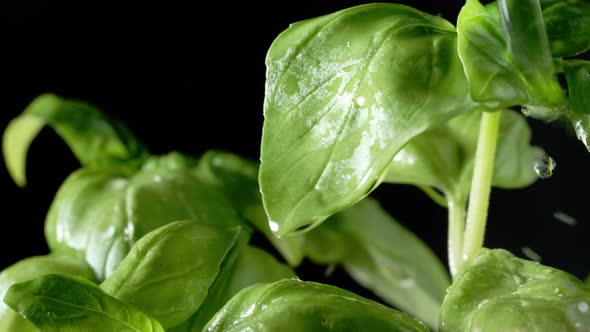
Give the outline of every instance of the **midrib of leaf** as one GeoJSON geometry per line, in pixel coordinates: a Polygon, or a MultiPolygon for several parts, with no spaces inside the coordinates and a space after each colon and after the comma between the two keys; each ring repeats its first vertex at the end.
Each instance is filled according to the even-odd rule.
{"type": "MultiPolygon", "coordinates": [[[[52,301],[63,305],[72,307],[95,313],[97,314],[106,316],[114,320],[131,329],[136,332],[143,332],[133,326],[118,318],[104,311],[99,311],[103,308],[97,300],[100,310],[95,309],[91,308],[85,307],[71,303],[66,302],[50,297],[39,295],[38,294],[37,298],[43,299],[48,301],[52,301]]],[[[126,305],[118,304],[121,306],[127,310],[126,305]]],[[[76,317],[74,316],[66,316],[65,318],[76,317]]],[[[88,293],[87,291],[82,289],[83,291],[88,293]]],[[[147,321],[150,319],[146,317],[147,321]]],[[[152,325],[150,320],[150,326],[152,325]]]]}

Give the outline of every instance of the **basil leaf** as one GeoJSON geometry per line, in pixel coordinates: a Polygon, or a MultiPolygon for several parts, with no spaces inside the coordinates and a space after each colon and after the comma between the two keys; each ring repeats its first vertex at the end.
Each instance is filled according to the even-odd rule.
{"type": "Polygon", "coordinates": [[[580,54],[590,49],[590,3],[582,0],[560,0],[545,4],[542,0],[541,4],[543,8],[543,16],[551,50],[554,57],[566,57],[580,54]]]}
{"type": "Polygon", "coordinates": [[[590,291],[580,280],[565,272],[515,257],[505,250],[493,250],[483,249],[468,268],[457,277],[448,291],[441,309],[440,332],[459,331],[464,332],[477,331],[586,331],[590,323],[590,291]]]}
{"type": "Polygon", "coordinates": [[[450,284],[448,272],[435,254],[416,236],[401,225],[379,206],[376,200],[366,198],[354,206],[330,218],[323,224],[306,235],[306,246],[310,258],[316,262],[341,264],[358,283],[371,290],[387,302],[411,314],[431,326],[436,326],[440,306],[447,288],[450,284]],[[332,236],[317,236],[318,231],[332,236]],[[332,250],[339,254],[336,258],[332,250]],[[327,257],[333,259],[328,262],[327,257]]]}
{"type": "MultiPolygon", "coordinates": [[[[0,300],[3,299],[7,291],[13,284],[32,279],[48,274],[59,273],[74,275],[86,278],[90,280],[94,280],[94,274],[82,258],[71,256],[59,256],[51,253],[51,255],[30,257],[22,260],[4,269],[0,274],[0,300]]],[[[34,332],[39,331],[32,323],[20,316],[6,305],[3,301],[0,301],[0,331],[34,332]]]]}
{"type": "Polygon", "coordinates": [[[298,266],[303,258],[303,237],[289,237],[278,239],[269,228],[268,218],[263,206],[258,183],[258,165],[254,162],[227,152],[211,150],[206,152],[202,157],[195,173],[206,181],[214,185],[227,194],[238,209],[243,217],[252,223],[257,229],[263,233],[291,266],[298,266]]]}
{"type": "Polygon", "coordinates": [[[569,93],[569,110],[567,115],[575,130],[577,137],[590,152],[590,143],[588,140],[588,132],[590,129],[590,96],[587,95],[590,90],[590,61],[576,60],[563,61],[564,74],[565,72],[569,93]]]}
{"type": "Polygon", "coordinates": [[[553,73],[553,63],[538,0],[502,0],[498,1],[500,20],[495,17],[493,11],[489,11],[476,0],[468,0],[459,15],[457,25],[459,54],[468,78],[471,96],[476,101],[483,103],[490,109],[501,109],[516,105],[527,105],[530,115],[552,120],[559,116],[565,105],[564,95],[553,73]]]}
{"type": "MultiPolygon", "coordinates": [[[[420,135],[411,140],[393,159],[383,181],[391,183],[401,183],[422,186],[432,186],[438,188],[451,199],[455,197],[467,197],[469,191],[481,117],[479,113],[468,113],[456,117],[447,122],[420,135]]],[[[544,153],[541,148],[530,145],[531,137],[531,131],[525,118],[515,111],[505,110],[502,115],[500,125],[494,167],[494,175],[492,184],[497,187],[508,189],[520,188],[530,185],[538,178],[533,167],[534,162],[543,157],[544,153]]]]}
{"type": "Polygon", "coordinates": [[[60,188],[50,208],[46,223],[46,236],[51,249],[55,251],[75,251],[83,253],[96,274],[99,281],[103,281],[114,270],[127,254],[134,243],[144,235],[157,228],[177,220],[193,220],[199,223],[233,226],[237,225],[246,227],[239,215],[225,195],[191,173],[190,162],[178,163],[179,155],[173,154],[151,158],[139,172],[129,178],[107,171],[83,169],[72,174],[60,188]]]}
{"type": "Polygon", "coordinates": [[[261,156],[260,183],[264,203],[274,232],[281,237],[303,227],[316,225],[331,215],[352,205],[364,197],[381,181],[381,177],[396,152],[412,137],[456,115],[475,108],[476,104],[470,101],[463,70],[456,51],[456,34],[453,26],[442,18],[426,14],[406,6],[391,4],[368,4],[347,9],[325,16],[293,24],[274,41],[267,55],[267,76],[261,156]]]}
{"type": "Polygon", "coordinates": [[[406,331],[429,331],[424,325],[410,316],[336,287],[312,282],[305,282],[297,280],[289,279],[267,284],[258,284],[245,289],[232,298],[210,321],[203,331],[222,331],[226,332],[255,330],[260,332],[267,331],[406,331]]]}
{"type": "Polygon", "coordinates": [[[240,249],[235,261],[228,265],[226,264],[223,271],[219,274],[215,283],[209,290],[209,294],[201,307],[195,316],[181,326],[171,329],[170,332],[200,332],[210,319],[236,294],[243,289],[249,286],[260,283],[267,283],[294,277],[295,275],[294,271],[287,266],[278,262],[273,256],[262,250],[249,245],[240,249]]]}
{"type": "Polygon", "coordinates": [[[72,150],[82,165],[97,169],[114,168],[126,172],[132,172],[136,170],[144,159],[148,156],[148,152],[135,138],[125,126],[108,118],[98,110],[92,106],[82,102],[64,99],[50,94],[45,94],[35,99],[20,116],[12,120],[4,131],[3,140],[3,152],[7,168],[14,181],[21,187],[26,184],[26,157],[28,149],[32,141],[44,125],[49,125],[61,136],[72,150]]]}
{"type": "Polygon", "coordinates": [[[165,332],[157,320],[143,313],[139,310],[108,295],[93,283],[85,279],[66,275],[50,274],[31,280],[15,284],[8,291],[4,300],[8,305],[44,332],[75,331],[95,331],[99,326],[101,331],[158,332],[165,332]]]}
{"type": "Polygon", "coordinates": [[[225,228],[187,221],[180,221],[168,224],[149,233],[136,242],[126,257],[112,274],[102,283],[101,288],[112,296],[134,306],[156,318],[166,328],[178,325],[191,316],[200,307],[219,271],[220,265],[233,245],[241,231],[239,227],[225,228]]]}

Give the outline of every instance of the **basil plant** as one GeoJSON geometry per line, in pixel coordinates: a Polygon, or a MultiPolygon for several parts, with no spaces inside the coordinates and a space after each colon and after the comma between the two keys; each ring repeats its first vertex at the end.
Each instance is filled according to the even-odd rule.
{"type": "Polygon", "coordinates": [[[226,151],[212,150],[190,156],[175,151],[154,156],[126,126],[87,103],[50,94],[41,95],[5,128],[2,144],[6,168],[18,186],[25,186],[27,148],[44,125],[52,128],[65,141],[81,164],[58,188],[45,220],[45,237],[50,251],[44,256],[25,258],[0,272],[0,330],[15,331],[100,331],[442,331],[588,331],[590,327],[590,288],[568,272],[517,257],[502,249],[483,248],[491,188],[521,189],[550,174],[556,163],[540,147],[532,145],[528,118],[568,123],[590,151],[590,63],[582,58],[590,46],[590,3],[583,0],[501,0],[483,5],[479,0],[466,0],[455,22],[396,3],[369,3],[294,23],[275,38],[267,53],[263,127],[259,162],[226,151]],[[415,185],[448,212],[448,242],[447,261],[390,215],[370,193],[382,184],[415,185]],[[360,286],[375,294],[372,300],[339,287],[296,277],[306,263],[340,268],[360,286]]]}

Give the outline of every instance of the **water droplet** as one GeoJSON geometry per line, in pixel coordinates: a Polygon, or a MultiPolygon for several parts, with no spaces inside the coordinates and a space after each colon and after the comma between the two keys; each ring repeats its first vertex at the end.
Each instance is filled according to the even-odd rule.
{"type": "Polygon", "coordinates": [[[360,97],[357,97],[356,101],[358,105],[362,107],[363,105],[364,107],[365,102],[365,98],[362,96],[358,96],[360,97]]]}
{"type": "Polygon", "coordinates": [[[588,145],[588,132],[583,124],[582,120],[576,120],[574,126],[575,132],[578,139],[585,145],[588,150],[589,152],[590,150],[590,145],[588,145]]]}
{"type": "Polygon", "coordinates": [[[578,307],[579,311],[584,312],[588,312],[589,308],[589,305],[585,302],[580,302],[578,305],[578,307]]]}
{"type": "Polygon", "coordinates": [[[329,264],[326,268],[324,272],[324,276],[326,277],[330,277],[334,272],[336,267],[336,264],[329,264]]]}
{"type": "Polygon", "coordinates": [[[526,255],[530,260],[537,262],[540,262],[541,260],[541,256],[530,248],[525,246],[526,247],[522,247],[521,250],[525,256],[526,255]]]}
{"type": "Polygon", "coordinates": [[[274,233],[277,233],[279,230],[279,224],[271,220],[268,221],[270,222],[268,222],[270,230],[274,233]]]}
{"type": "Polygon", "coordinates": [[[154,182],[158,182],[157,183],[161,182],[161,176],[159,175],[157,175],[153,177],[154,182]]]}
{"type": "Polygon", "coordinates": [[[560,211],[556,211],[555,213],[554,211],[553,217],[559,221],[570,226],[576,226],[577,222],[578,221],[574,218],[560,211]]]}
{"type": "Polygon", "coordinates": [[[534,165],[534,169],[539,178],[545,179],[551,177],[556,166],[556,163],[554,159],[547,155],[540,160],[535,161],[534,165]]]}

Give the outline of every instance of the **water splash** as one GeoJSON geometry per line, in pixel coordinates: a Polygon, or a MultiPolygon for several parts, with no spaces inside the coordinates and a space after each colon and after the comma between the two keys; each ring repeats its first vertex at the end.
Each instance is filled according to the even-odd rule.
{"type": "Polygon", "coordinates": [[[545,179],[551,177],[556,166],[556,164],[555,160],[551,157],[547,155],[542,158],[542,159],[535,161],[534,166],[534,170],[538,177],[542,179],[545,179]]]}

